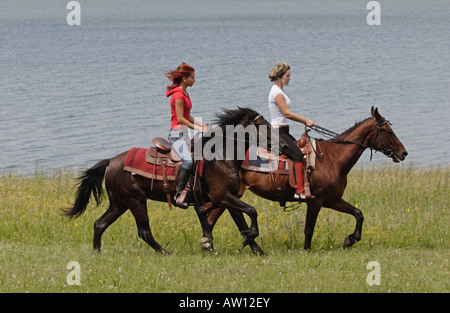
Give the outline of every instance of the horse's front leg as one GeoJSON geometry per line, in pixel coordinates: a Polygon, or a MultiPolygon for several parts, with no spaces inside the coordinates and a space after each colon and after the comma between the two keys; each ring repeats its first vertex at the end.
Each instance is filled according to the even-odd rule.
{"type": "MultiPolygon", "coordinates": [[[[242,235],[244,235],[244,232],[249,229],[249,228],[242,213],[243,212],[238,212],[231,210],[233,211],[229,211],[232,217],[239,229],[242,235]]],[[[249,245],[252,251],[255,255],[259,255],[263,256],[267,255],[259,246],[254,240],[250,241],[243,241],[243,248],[247,245],[249,245]]]]}
{"type": "Polygon", "coordinates": [[[211,202],[209,202],[201,206],[195,206],[196,212],[200,221],[203,233],[203,237],[200,239],[200,243],[202,250],[213,251],[213,240],[212,231],[215,223],[220,215],[223,213],[224,209],[218,209],[214,208],[211,202]],[[210,216],[214,216],[218,215],[213,221],[213,223],[210,222],[210,216]]]}
{"type": "Polygon", "coordinates": [[[256,209],[252,206],[242,201],[235,196],[230,193],[227,193],[221,202],[221,207],[226,207],[229,211],[233,218],[237,217],[239,219],[236,222],[240,230],[242,235],[244,236],[243,241],[243,247],[254,242],[254,240],[259,234],[257,219],[257,214],[256,209]],[[248,229],[246,224],[241,223],[240,216],[245,223],[245,219],[243,219],[242,213],[246,213],[250,217],[251,223],[250,227],[248,229]]]}
{"type": "Polygon", "coordinates": [[[304,243],[304,249],[306,250],[310,250],[311,248],[311,243],[316,222],[318,214],[320,211],[322,205],[316,200],[311,200],[307,205],[307,209],[305,226],[304,231],[305,238],[304,243]]]}
{"type": "Polygon", "coordinates": [[[344,243],[344,248],[347,248],[351,246],[355,243],[361,240],[362,226],[364,218],[362,213],[360,210],[345,201],[345,200],[341,199],[331,208],[340,212],[350,214],[355,217],[356,221],[356,225],[355,230],[352,234],[346,237],[344,243]]]}
{"type": "MultiPolygon", "coordinates": [[[[238,212],[234,210],[228,211],[236,224],[241,234],[249,229],[242,212],[238,212]]],[[[214,208],[208,215],[207,219],[211,232],[212,232],[215,225],[220,216],[222,215],[225,210],[224,208],[214,208]]],[[[259,254],[260,255],[267,255],[259,246],[254,240],[253,241],[245,244],[248,244],[255,255],[259,254]]],[[[205,235],[201,240],[201,245],[203,250],[208,250],[211,243],[212,245],[212,236],[210,241],[205,235]]]]}

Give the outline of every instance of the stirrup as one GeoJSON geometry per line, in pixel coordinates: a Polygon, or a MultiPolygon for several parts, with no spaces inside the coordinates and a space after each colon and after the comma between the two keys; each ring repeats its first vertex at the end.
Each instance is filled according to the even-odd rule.
{"type": "Polygon", "coordinates": [[[183,189],[183,190],[178,196],[178,198],[176,194],[174,197],[175,202],[176,200],[176,205],[181,208],[183,209],[187,209],[189,205],[185,200],[187,195],[188,189],[183,189]]]}

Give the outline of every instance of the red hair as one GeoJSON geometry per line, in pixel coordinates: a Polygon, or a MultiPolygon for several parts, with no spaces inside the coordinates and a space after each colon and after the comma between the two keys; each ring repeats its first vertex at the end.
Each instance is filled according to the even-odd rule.
{"type": "Polygon", "coordinates": [[[172,80],[172,84],[167,86],[168,91],[169,90],[179,86],[181,83],[182,79],[190,76],[195,70],[193,67],[183,62],[180,66],[178,66],[176,70],[165,72],[165,75],[171,82],[172,80]]]}

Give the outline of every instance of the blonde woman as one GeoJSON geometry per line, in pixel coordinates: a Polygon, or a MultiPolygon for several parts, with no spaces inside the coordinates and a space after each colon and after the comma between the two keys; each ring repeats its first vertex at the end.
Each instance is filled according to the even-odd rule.
{"type": "Polygon", "coordinates": [[[291,101],[284,91],[284,87],[289,85],[291,74],[290,66],[284,62],[278,62],[269,70],[269,78],[274,84],[271,89],[269,94],[268,101],[272,127],[279,128],[279,133],[288,144],[288,146],[284,147],[282,153],[288,156],[294,163],[295,172],[296,190],[295,198],[307,199],[304,193],[303,166],[303,154],[296,144],[296,140],[289,132],[289,128],[290,120],[301,123],[310,127],[314,126],[314,122],[309,119],[299,115],[291,111],[291,101]]]}

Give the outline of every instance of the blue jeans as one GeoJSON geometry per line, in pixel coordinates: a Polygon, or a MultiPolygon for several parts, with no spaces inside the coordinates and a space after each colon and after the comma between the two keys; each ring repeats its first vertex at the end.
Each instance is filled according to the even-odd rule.
{"type": "Polygon", "coordinates": [[[193,160],[191,156],[190,150],[186,141],[191,139],[188,134],[188,130],[178,129],[171,129],[168,136],[168,141],[172,144],[172,148],[176,153],[182,161],[182,167],[188,170],[192,168],[193,164],[193,160]]]}

